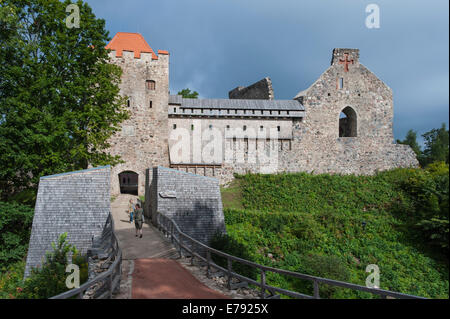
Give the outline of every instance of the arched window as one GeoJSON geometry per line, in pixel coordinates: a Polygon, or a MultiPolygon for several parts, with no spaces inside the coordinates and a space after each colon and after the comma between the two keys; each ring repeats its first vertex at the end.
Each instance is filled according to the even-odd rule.
{"type": "Polygon", "coordinates": [[[147,89],[150,90],[155,90],[156,88],[156,82],[152,80],[148,80],[146,81],[147,87],[147,89]]]}
{"type": "Polygon", "coordinates": [[[355,111],[350,107],[345,107],[340,114],[339,123],[339,137],[357,137],[357,115],[355,111]]]}

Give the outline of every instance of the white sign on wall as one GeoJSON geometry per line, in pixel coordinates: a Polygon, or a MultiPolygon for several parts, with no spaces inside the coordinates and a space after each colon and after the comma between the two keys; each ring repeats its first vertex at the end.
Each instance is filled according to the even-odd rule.
{"type": "Polygon", "coordinates": [[[133,126],[123,126],[122,132],[123,134],[123,136],[135,136],[135,127],[133,126]]]}

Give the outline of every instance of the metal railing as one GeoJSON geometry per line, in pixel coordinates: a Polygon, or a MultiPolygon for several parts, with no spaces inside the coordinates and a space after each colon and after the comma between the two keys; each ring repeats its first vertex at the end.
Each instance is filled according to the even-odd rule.
{"type": "Polygon", "coordinates": [[[227,288],[232,290],[232,279],[236,278],[241,281],[260,287],[260,299],[280,297],[276,293],[295,298],[308,299],[320,299],[319,286],[322,284],[370,293],[381,296],[381,298],[412,299],[427,299],[422,297],[379,289],[372,288],[345,282],[318,277],[261,265],[235,256],[230,255],[210,247],[182,232],[176,223],[173,219],[157,211],[156,216],[156,226],[165,236],[169,238],[176,247],[181,258],[183,255],[183,250],[187,251],[191,257],[192,265],[195,257],[206,263],[206,274],[209,279],[211,276],[211,269],[214,268],[227,276],[227,288]],[[269,285],[266,280],[266,275],[268,272],[275,273],[309,281],[313,283],[313,295],[308,295],[292,291],[269,285]],[[234,272],[232,268],[232,262],[236,262],[242,264],[258,269],[260,276],[260,280],[258,281],[234,272]],[[227,264],[227,268],[221,267],[212,261],[212,254],[225,258],[227,264]],[[206,258],[193,249],[196,245],[202,252],[206,253],[206,258]]]}
{"type": "Polygon", "coordinates": [[[75,296],[79,299],[83,299],[86,291],[92,288],[97,288],[91,298],[96,299],[111,299],[114,293],[120,289],[120,283],[122,271],[122,252],[118,242],[118,240],[114,232],[114,222],[110,212],[102,234],[99,238],[93,239],[93,247],[89,250],[88,255],[90,254],[97,255],[99,258],[102,254],[105,261],[105,263],[113,261],[107,270],[101,273],[85,283],[78,288],[73,289],[50,298],[51,299],[67,299],[75,296]]]}

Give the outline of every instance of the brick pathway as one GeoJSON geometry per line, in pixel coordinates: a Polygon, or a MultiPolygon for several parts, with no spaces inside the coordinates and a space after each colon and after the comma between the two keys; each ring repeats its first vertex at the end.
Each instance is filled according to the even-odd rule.
{"type": "Polygon", "coordinates": [[[111,210],[115,226],[115,232],[118,238],[123,257],[121,285],[120,291],[114,298],[119,299],[137,298],[176,299],[205,299],[228,298],[223,295],[209,288],[196,279],[189,271],[184,268],[174,259],[179,257],[178,252],[168,240],[157,230],[153,226],[143,223],[143,238],[136,238],[134,223],[129,223],[129,218],[126,212],[130,197],[136,203],[136,196],[122,194],[115,199],[111,206],[111,210]]]}
{"type": "Polygon", "coordinates": [[[196,279],[191,273],[174,260],[166,259],[137,259],[134,264],[134,271],[132,283],[132,298],[135,299],[227,299],[229,298],[209,288],[196,279]]]}

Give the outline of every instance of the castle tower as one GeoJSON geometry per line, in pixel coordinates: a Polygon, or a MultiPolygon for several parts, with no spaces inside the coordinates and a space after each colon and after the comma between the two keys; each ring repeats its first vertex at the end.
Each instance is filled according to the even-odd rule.
{"type": "Polygon", "coordinates": [[[116,165],[111,172],[111,194],[128,193],[143,195],[145,191],[145,169],[151,167],[168,165],[168,117],[169,79],[169,52],[160,50],[157,56],[141,34],[118,32],[105,48],[112,50],[110,54],[111,62],[121,67],[123,71],[120,87],[121,95],[127,97],[127,106],[130,112],[130,119],[122,123],[122,130],[110,139],[111,147],[109,151],[111,155],[120,155],[125,163],[116,165]]]}

